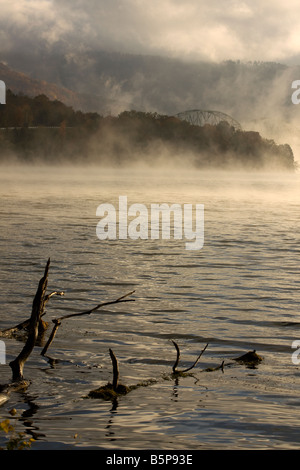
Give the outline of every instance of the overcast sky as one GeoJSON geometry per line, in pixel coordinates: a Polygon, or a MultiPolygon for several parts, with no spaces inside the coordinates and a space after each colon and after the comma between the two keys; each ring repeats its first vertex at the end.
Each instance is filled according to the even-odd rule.
{"type": "Polygon", "coordinates": [[[300,0],[133,0],[0,0],[0,35],[2,52],[7,53],[23,50],[30,54],[46,47],[51,50],[58,47],[71,53],[88,49],[106,49],[123,52],[160,55],[193,59],[220,61],[229,59],[274,61],[298,63],[300,55],[300,0]]]}

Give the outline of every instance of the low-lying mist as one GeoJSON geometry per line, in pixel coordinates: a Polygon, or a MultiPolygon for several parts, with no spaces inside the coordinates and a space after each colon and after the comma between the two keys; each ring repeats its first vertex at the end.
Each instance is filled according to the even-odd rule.
{"type": "MultiPolygon", "coordinates": [[[[159,203],[201,203],[205,204],[206,217],[210,218],[209,209],[212,202],[220,201],[219,211],[227,214],[230,220],[231,203],[237,203],[241,209],[244,202],[248,208],[254,203],[268,204],[284,206],[288,204],[297,210],[300,198],[300,173],[285,173],[274,171],[249,171],[234,169],[199,169],[164,165],[153,167],[143,165],[126,167],[105,167],[97,165],[46,165],[37,164],[25,165],[16,163],[15,165],[0,165],[0,194],[4,207],[7,196],[10,205],[14,199],[18,204],[25,200],[39,204],[33,208],[45,217],[51,214],[53,202],[61,204],[62,212],[56,216],[63,218],[68,214],[72,216],[72,206],[88,206],[87,216],[94,218],[97,205],[106,202],[118,205],[118,196],[128,196],[128,204],[140,203],[144,204],[159,203]]],[[[20,215],[23,209],[20,205],[20,215]]]]}
{"type": "Polygon", "coordinates": [[[225,121],[215,125],[194,126],[173,117],[132,111],[122,113],[116,118],[99,118],[96,123],[54,127],[26,127],[1,130],[1,138],[0,142],[2,163],[15,162],[56,165],[60,164],[87,165],[95,164],[106,167],[116,166],[121,168],[128,167],[184,167],[221,170],[222,169],[268,171],[295,171],[296,165],[292,149],[289,144],[276,144],[274,140],[264,138],[257,132],[236,130],[225,121]]]}

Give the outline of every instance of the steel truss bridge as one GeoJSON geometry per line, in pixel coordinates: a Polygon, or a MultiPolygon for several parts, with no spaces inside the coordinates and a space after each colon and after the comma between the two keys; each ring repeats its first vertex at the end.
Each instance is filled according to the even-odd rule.
{"type": "Polygon", "coordinates": [[[181,120],[188,121],[191,125],[204,126],[205,124],[216,125],[223,121],[227,122],[231,126],[236,130],[242,130],[240,123],[227,114],[217,111],[205,110],[200,110],[198,109],[194,110],[190,110],[178,113],[174,116],[181,120]]]}

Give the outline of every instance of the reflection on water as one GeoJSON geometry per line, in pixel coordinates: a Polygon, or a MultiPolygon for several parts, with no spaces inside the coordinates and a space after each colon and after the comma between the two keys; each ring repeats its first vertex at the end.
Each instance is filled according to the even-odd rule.
{"type": "MultiPolygon", "coordinates": [[[[18,428],[37,438],[34,449],[70,448],[178,449],[255,448],[297,448],[299,431],[299,366],[293,364],[291,344],[299,336],[299,175],[220,173],[162,171],[106,170],[95,168],[17,168],[2,169],[0,177],[1,216],[0,237],[1,262],[0,277],[1,303],[1,328],[6,328],[25,319],[30,311],[33,296],[47,259],[51,257],[49,290],[65,290],[65,297],[53,297],[47,306],[47,320],[92,308],[102,301],[113,300],[134,289],[135,302],[111,306],[85,317],[71,318],[63,322],[48,352],[49,358],[40,356],[40,346],[36,348],[25,367],[25,375],[33,381],[26,393],[15,394],[1,409],[2,417],[11,419],[18,428]],[[120,195],[127,195],[129,203],[205,204],[205,244],[201,251],[185,251],[183,240],[99,240],[96,235],[96,208],[105,201],[116,205],[120,195]],[[119,361],[121,381],[129,385],[156,378],[156,383],[136,389],[112,402],[85,399],[87,392],[113,379],[108,348],[113,349],[119,361]],[[182,368],[190,367],[205,344],[209,345],[196,368],[186,377],[171,377],[176,354],[171,339],[180,344],[182,368]],[[236,363],[231,359],[255,348],[265,360],[253,370],[236,363]],[[208,372],[203,369],[218,367],[225,360],[225,369],[208,372]],[[13,418],[8,414],[13,405],[18,412],[13,418]]],[[[19,353],[22,343],[11,339],[6,341],[7,363],[19,353]]],[[[9,365],[1,367],[1,382],[11,379],[9,365]]]]}

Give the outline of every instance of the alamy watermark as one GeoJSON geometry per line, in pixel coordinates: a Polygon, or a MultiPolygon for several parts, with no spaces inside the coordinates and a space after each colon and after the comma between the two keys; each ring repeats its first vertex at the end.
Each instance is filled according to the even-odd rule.
{"type": "Polygon", "coordinates": [[[6,364],[6,346],[4,341],[0,340],[0,364],[6,364]]]}
{"type": "Polygon", "coordinates": [[[133,240],[141,239],[145,240],[150,239],[154,240],[159,238],[166,239],[170,239],[173,231],[173,238],[178,240],[183,239],[190,240],[185,242],[185,248],[188,250],[200,250],[204,244],[204,205],[202,204],[186,204],[172,204],[170,207],[167,203],[157,204],[151,204],[149,210],[145,204],[136,203],[128,207],[127,196],[119,196],[119,201],[118,212],[113,204],[105,203],[99,205],[95,214],[102,219],[97,224],[96,231],[97,237],[101,240],[111,239],[112,240],[118,239],[123,240],[129,238],[133,240]]]}
{"type": "Polygon", "coordinates": [[[297,105],[298,104],[300,103],[300,80],[294,80],[292,83],[291,88],[296,90],[292,93],[291,97],[292,103],[297,105]]]}
{"type": "Polygon", "coordinates": [[[293,364],[298,365],[300,364],[300,340],[294,340],[291,347],[294,349],[296,349],[292,354],[292,360],[293,364]]]}
{"type": "Polygon", "coordinates": [[[5,81],[0,80],[0,104],[6,104],[6,86],[4,82],[5,81]]]}

